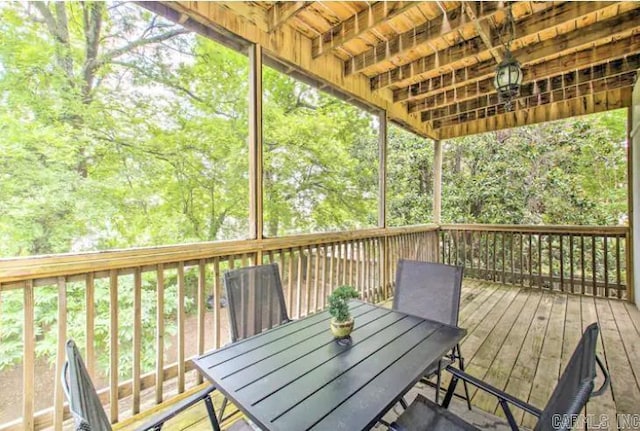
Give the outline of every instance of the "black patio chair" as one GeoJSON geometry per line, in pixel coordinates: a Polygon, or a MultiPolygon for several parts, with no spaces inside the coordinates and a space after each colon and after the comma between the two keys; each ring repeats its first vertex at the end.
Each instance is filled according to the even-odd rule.
{"type": "MultiPolygon", "coordinates": [[[[427,319],[444,323],[453,326],[457,326],[458,322],[463,272],[463,267],[435,263],[407,260],[399,260],[396,275],[396,284],[393,302],[393,309],[427,319]]],[[[458,343],[448,355],[429,369],[421,381],[426,384],[433,385],[428,379],[436,375],[436,391],[435,402],[439,402],[442,369],[455,361],[463,372],[466,366],[458,343]]],[[[468,388],[465,382],[464,386],[468,408],[471,409],[468,388]]],[[[405,402],[401,401],[405,407],[405,402]]]]}
{"type": "Polygon", "coordinates": [[[609,383],[609,375],[604,365],[595,353],[599,328],[596,322],[587,328],[574,352],[548,402],[543,411],[449,365],[447,369],[453,376],[442,405],[437,405],[420,395],[389,428],[394,431],[403,431],[444,430],[448,431],[463,430],[479,430],[447,410],[457,383],[461,379],[495,396],[503,410],[511,429],[515,431],[519,429],[509,406],[511,404],[539,418],[534,431],[561,431],[573,429],[577,416],[590,398],[603,394],[609,383]],[[604,382],[598,390],[594,391],[594,382],[596,375],[596,363],[604,375],[604,382]]]}
{"type": "MultiPolygon", "coordinates": [[[[227,297],[232,343],[257,334],[290,321],[286,307],[282,285],[277,264],[273,264],[254,266],[231,270],[224,273],[224,281],[227,297]]],[[[223,422],[227,399],[223,398],[218,421],[223,422]]]]}
{"type": "MultiPolygon", "coordinates": [[[[75,430],[110,431],[112,428],[81,356],[74,341],[69,339],[66,344],[66,353],[67,357],[61,377],[64,391],[69,404],[69,408],[75,424],[75,430]]],[[[221,431],[214,412],[210,393],[215,389],[212,385],[205,389],[172,406],[168,411],[160,413],[137,429],[142,430],[160,430],[166,421],[200,401],[204,401],[208,412],[212,428],[216,431],[221,431]]]]}

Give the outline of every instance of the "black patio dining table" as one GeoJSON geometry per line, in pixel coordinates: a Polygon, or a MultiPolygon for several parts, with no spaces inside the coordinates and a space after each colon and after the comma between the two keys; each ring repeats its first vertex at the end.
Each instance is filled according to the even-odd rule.
{"type": "Polygon", "coordinates": [[[424,319],[359,301],[351,301],[350,306],[356,324],[349,344],[335,342],[329,328],[330,315],[325,311],[310,315],[208,353],[194,360],[196,367],[249,418],[262,429],[290,431],[305,430],[346,430],[351,431],[369,429],[420,379],[429,367],[456,345],[467,332],[463,329],[424,319]]]}

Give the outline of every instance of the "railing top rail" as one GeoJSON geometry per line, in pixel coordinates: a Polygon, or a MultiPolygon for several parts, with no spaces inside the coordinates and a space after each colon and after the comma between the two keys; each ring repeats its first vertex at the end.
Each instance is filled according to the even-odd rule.
{"type": "Polygon", "coordinates": [[[500,232],[529,233],[547,234],[551,233],[556,234],[604,235],[617,235],[622,236],[626,234],[629,230],[628,226],[587,226],[565,225],[507,225],[485,224],[442,224],[439,229],[446,230],[456,230],[477,231],[500,232]]]}
{"type": "Polygon", "coordinates": [[[91,252],[19,257],[0,259],[0,283],[11,283],[24,280],[64,276],[117,269],[129,268],[223,256],[236,255],[260,251],[266,251],[342,242],[356,241],[361,239],[385,237],[404,234],[435,231],[439,228],[435,223],[422,225],[388,228],[377,228],[338,232],[330,232],[296,235],[258,240],[242,240],[207,242],[153,247],[147,247],[91,252]]]}

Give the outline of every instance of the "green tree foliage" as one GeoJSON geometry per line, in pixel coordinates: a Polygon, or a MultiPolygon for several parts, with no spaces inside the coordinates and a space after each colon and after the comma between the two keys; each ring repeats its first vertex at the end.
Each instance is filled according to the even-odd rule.
{"type": "Polygon", "coordinates": [[[616,225],[626,220],[626,183],[625,110],[585,117],[460,138],[446,142],[443,166],[443,221],[453,223],[616,225]]]}
{"type": "Polygon", "coordinates": [[[264,68],[263,79],[264,99],[263,103],[264,133],[265,235],[272,237],[288,233],[339,230],[375,225],[377,221],[377,127],[374,117],[357,108],[270,68],[264,68]]]}

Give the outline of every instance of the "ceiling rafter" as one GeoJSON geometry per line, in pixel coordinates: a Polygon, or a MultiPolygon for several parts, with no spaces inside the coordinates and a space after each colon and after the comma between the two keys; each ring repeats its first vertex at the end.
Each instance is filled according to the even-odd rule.
{"type": "Polygon", "coordinates": [[[476,15],[472,4],[468,1],[463,1],[462,6],[465,12],[474,24],[477,33],[498,64],[503,60],[503,56],[500,50],[496,49],[496,45],[491,38],[492,29],[491,24],[491,19],[480,20],[476,15]]]}
{"type": "Polygon", "coordinates": [[[308,1],[279,1],[272,6],[267,12],[267,21],[268,31],[272,32],[282,25],[288,20],[296,16],[300,12],[314,2],[308,1]]]}
{"type": "MultiPolygon", "coordinates": [[[[583,85],[577,85],[566,88],[562,90],[548,92],[515,100],[514,103],[522,106],[517,111],[527,111],[532,108],[542,106],[547,104],[575,99],[613,90],[631,87],[638,73],[634,71],[622,75],[600,79],[583,85]]],[[[510,112],[505,109],[502,103],[479,108],[456,115],[448,117],[443,120],[437,120],[433,122],[436,130],[443,127],[486,118],[510,112]]]]}
{"type": "Polygon", "coordinates": [[[421,2],[411,1],[379,1],[342,22],[336,25],[328,31],[312,39],[312,57],[314,58],[332,52],[377,26],[413,8],[420,6],[421,2]]]}
{"type": "Polygon", "coordinates": [[[592,93],[571,99],[561,100],[517,111],[512,111],[477,119],[473,121],[458,122],[437,130],[439,139],[448,139],[493,131],[573,117],[627,107],[631,104],[631,87],[626,86],[620,88],[596,93],[592,93]]]}
{"type": "MultiPolygon", "coordinates": [[[[541,42],[533,43],[512,52],[514,56],[526,70],[530,63],[542,62],[563,54],[568,54],[575,50],[618,39],[624,39],[640,31],[640,9],[634,9],[616,17],[598,22],[588,27],[589,31],[572,31],[541,42]]],[[[491,61],[484,61],[475,65],[462,69],[463,73],[456,76],[458,85],[463,85],[467,81],[471,81],[485,79],[493,76],[495,72],[495,64],[491,61]]],[[[425,86],[431,81],[427,80],[393,91],[393,102],[398,102],[428,94],[432,90],[425,86]]]]}
{"type": "MultiPolygon", "coordinates": [[[[478,56],[483,54],[486,56],[490,54],[490,50],[486,46],[478,37],[472,40],[421,58],[371,78],[371,89],[376,90],[393,85],[413,84],[434,74],[439,68],[456,66],[452,63],[460,60],[460,51],[465,52],[469,50],[467,45],[480,46],[485,46],[485,49],[475,49],[474,54],[478,56]]],[[[604,9],[618,7],[614,2],[567,2],[553,8],[546,9],[523,19],[516,24],[516,31],[514,45],[522,44],[524,40],[551,28],[556,28],[575,21],[580,18],[598,13],[604,9]]],[[[500,44],[499,30],[491,30],[491,42],[494,46],[500,44]]],[[[518,54],[522,55],[522,51],[531,54],[530,45],[526,45],[518,54]]],[[[522,62],[521,58],[513,51],[515,57],[522,62]]],[[[404,99],[394,97],[397,102],[404,99]]],[[[550,41],[556,41],[553,37],[550,41]]]]}
{"type": "MultiPolygon", "coordinates": [[[[460,6],[447,12],[447,15],[441,14],[434,19],[427,21],[408,31],[380,43],[368,50],[345,61],[344,71],[345,75],[354,74],[383,61],[393,59],[420,45],[428,43],[444,36],[457,33],[463,26],[473,25],[460,6]]],[[[499,2],[472,3],[478,19],[487,19],[500,11],[499,2]]]]}
{"type": "MultiPolygon", "coordinates": [[[[616,60],[625,58],[630,53],[640,53],[640,32],[631,37],[597,46],[588,48],[529,66],[523,70],[523,82],[527,82],[546,78],[557,75],[568,69],[575,70],[602,63],[602,59],[616,60]]],[[[454,71],[442,77],[432,79],[424,82],[424,88],[431,88],[427,96],[417,100],[410,100],[407,104],[408,112],[413,113],[441,107],[456,102],[460,102],[472,99],[491,93],[495,93],[495,88],[493,82],[493,76],[479,80],[462,82],[461,76],[471,76],[475,68],[471,67],[454,71]],[[460,76],[456,79],[455,74],[460,76]]]]}
{"type": "MultiPolygon", "coordinates": [[[[527,83],[521,89],[520,95],[515,99],[515,106],[519,109],[532,107],[573,96],[578,97],[592,91],[602,91],[621,87],[632,82],[637,70],[640,66],[640,54],[635,54],[626,58],[595,65],[590,67],[527,83]]],[[[454,103],[438,108],[422,112],[421,121],[434,121],[434,125],[447,118],[458,119],[471,112],[492,110],[496,112],[504,112],[504,106],[495,92],[467,101],[454,103]]]]}

